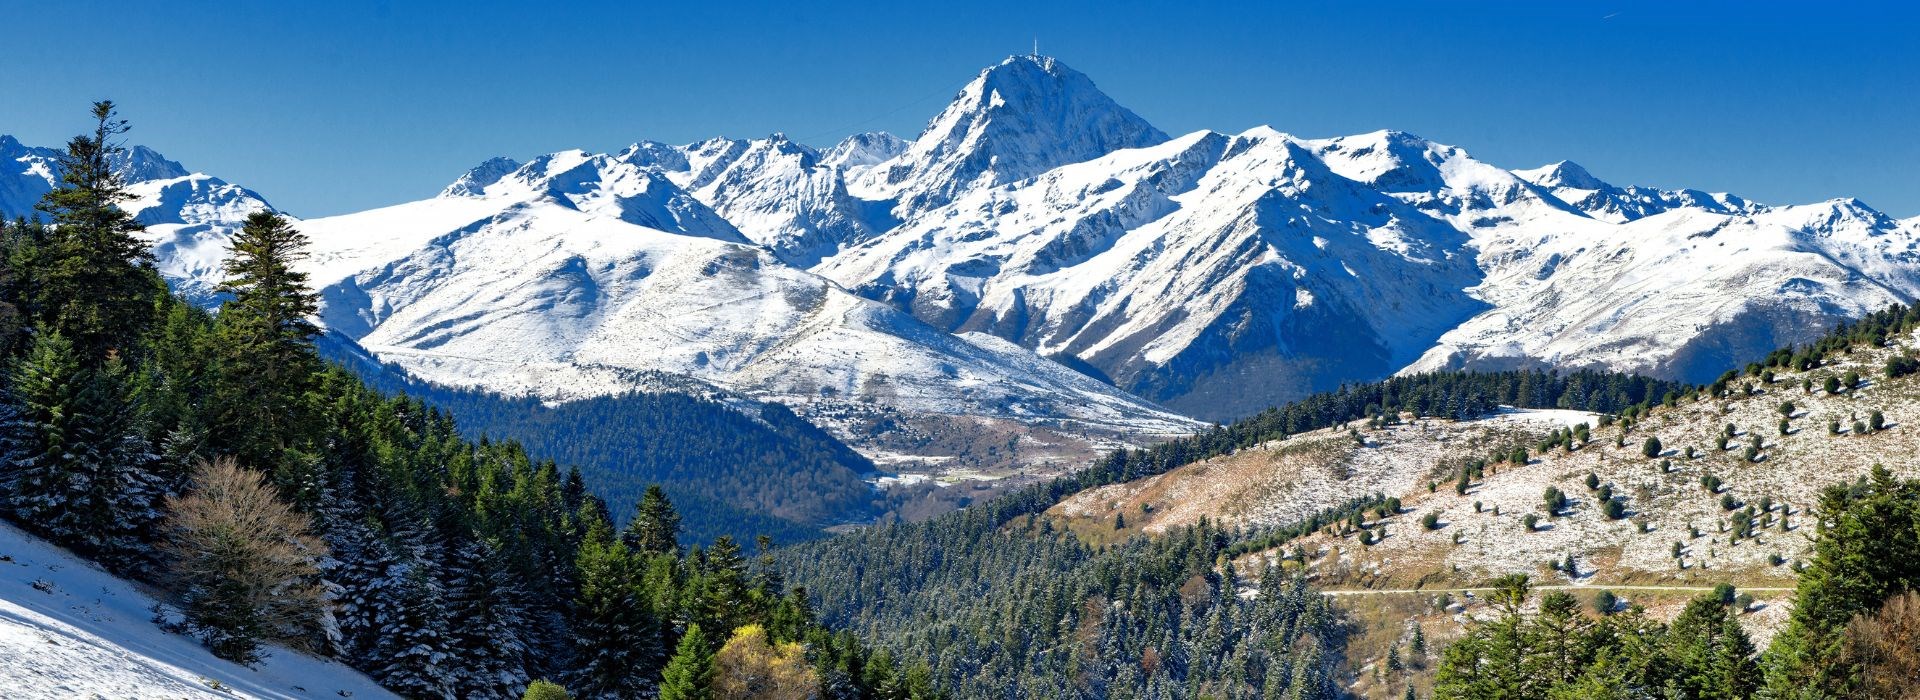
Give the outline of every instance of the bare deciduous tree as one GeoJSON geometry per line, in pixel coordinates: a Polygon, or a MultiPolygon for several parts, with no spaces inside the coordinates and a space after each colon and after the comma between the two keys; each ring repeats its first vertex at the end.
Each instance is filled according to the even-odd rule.
{"type": "Polygon", "coordinates": [[[1863,673],[1862,697],[1890,700],[1920,700],[1920,644],[1920,593],[1910,591],[1890,598],[1875,614],[1856,616],[1849,624],[1845,632],[1846,653],[1859,663],[1863,673]]]}
{"type": "Polygon", "coordinates": [[[242,467],[230,457],[195,465],[190,494],[167,499],[168,535],[164,548],[169,557],[171,579],[192,629],[219,656],[248,663],[258,659],[258,642],[265,639],[304,647],[316,638],[324,608],[316,561],[328,554],[324,542],[310,533],[310,519],[284,502],[261,474],[242,467]]]}

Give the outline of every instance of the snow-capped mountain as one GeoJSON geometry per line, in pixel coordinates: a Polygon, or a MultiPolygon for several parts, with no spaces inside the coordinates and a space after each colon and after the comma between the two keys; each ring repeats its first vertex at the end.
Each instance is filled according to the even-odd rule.
{"type": "Polygon", "coordinates": [[[314,244],[307,267],[323,296],[322,321],[378,356],[429,382],[567,399],[650,387],[649,373],[667,373],[794,406],[861,445],[867,436],[836,417],[865,417],[880,409],[909,424],[935,417],[1052,425],[1103,436],[1134,439],[1189,430],[1194,424],[997,338],[953,336],[883,304],[848,293],[815,274],[787,264],[768,247],[756,245],[674,179],[712,190],[713,179],[670,177],[711,171],[712,164],[739,158],[711,154],[735,146],[749,152],[768,144],[710,143],[688,150],[690,170],[669,172],[636,163],[636,149],[613,155],[574,151],[542,156],[502,176],[492,160],[434,199],[354,214],[299,222],[314,244]]]}
{"type": "MultiPolygon", "coordinates": [[[[1138,139],[1151,146],[1088,149],[1095,157],[987,185],[964,173],[954,187],[901,191],[953,193],[945,204],[910,215],[898,228],[822,262],[815,270],[868,297],[887,301],[941,328],[995,334],[1105,377],[1123,388],[1192,415],[1215,419],[1241,415],[1314,391],[1401,371],[1449,367],[1602,366],[1696,380],[1709,379],[1731,361],[1812,337],[1835,321],[1920,296],[1920,220],[1897,221],[1850,199],[1797,207],[1768,207],[1732,195],[1609,185],[1571,163],[1513,172],[1478,161],[1461,149],[1393,131],[1330,139],[1303,139],[1263,127],[1232,135],[1202,131],[1162,142],[1128,121],[1104,144],[1138,139]]],[[[981,99],[982,78],[941,115],[908,153],[867,173],[931,172],[920,155],[981,99]]],[[[1054,111],[1023,115],[1021,124],[1074,124],[1081,112],[1061,105],[1098,103],[1072,87],[1040,83],[1065,95],[1023,98],[1017,104],[1054,111]]]]}
{"type": "Polygon", "coordinates": [[[1576,163],[1562,161],[1539,168],[1513,171],[1516,176],[1548,189],[1556,197],[1595,218],[1614,223],[1623,223],[1680,208],[1693,208],[1719,213],[1754,213],[1764,208],[1733,195],[1722,193],[1709,193],[1691,189],[1672,191],[1637,186],[1617,187],[1597,179],[1576,163]]]}
{"type": "MultiPolygon", "coordinates": [[[[823,151],[785,138],[713,139],[680,146],[644,141],[608,155],[574,151],[481,163],[432,200],[301,224],[315,236],[314,280],[327,288],[327,325],[430,380],[563,397],[614,390],[659,371],[797,405],[850,436],[860,406],[1035,425],[1063,418],[1140,434],[1182,424],[1109,385],[1205,419],[1233,417],[1340,383],[1429,368],[1596,365],[1702,381],[1731,361],[1809,338],[1835,321],[1920,296],[1920,219],[1896,220],[1853,200],[1771,207],[1728,194],[1610,185],[1569,161],[1517,172],[1478,161],[1464,150],[1395,131],[1310,140],[1262,126],[1235,134],[1201,131],[1172,139],[1100,92],[1087,77],[1050,58],[1018,55],[980,72],[914,141],[861,133],[823,151]]],[[[187,289],[210,278],[220,223],[263,203],[250,193],[153,158],[153,219],[180,228],[155,235],[170,277],[187,289]]],[[[15,201],[45,187],[48,153],[0,140],[20,175],[0,186],[15,201]]]]}
{"type": "MultiPolygon", "coordinates": [[[[148,226],[145,236],[155,249],[157,266],[183,296],[210,302],[220,276],[220,263],[226,257],[229,237],[251,213],[272,208],[258,193],[205,174],[192,172],[145,146],[130,146],[114,160],[115,167],[128,184],[133,200],[122,204],[148,226]]],[[[61,152],[50,148],[25,146],[11,136],[0,134],[0,217],[42,217],[34,208],[44,194],[58,186],[63,173],[59,160],[61,152]]]]}
{"type": "Polygon", "coordinates": [[[895,212],[903,216],[939,206],[970,190],[1021,180],[1065,164],[1088,160],[1119,149],[1148,146],[1168,140],[1166,135],[1101,92],[1087,76],[1048,56],[1014,56],[986,70],[967,85],[902,154],[865,172],[853,191],[864,199],[897,199],[895,212]]]}

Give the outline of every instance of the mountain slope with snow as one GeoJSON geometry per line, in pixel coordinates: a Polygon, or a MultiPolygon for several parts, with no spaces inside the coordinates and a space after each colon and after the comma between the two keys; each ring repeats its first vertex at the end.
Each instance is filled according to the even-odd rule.
{"type": "Polygon", "coordinates": [[[788,403],[859,445],[875,435],[840,417],[884,413],[910,426],[924,419],[1010,421],[1087,434],[1087,447],[1191,430],[1194,424],[998,339],[961,337],[941,332],[891,307],[846,292],[810,272],[785,264],[772,250],[757,246],[660,171],[635,165],[630,156],[568,152],[536,159],[487,185],[477,196],[458,194],[356,214],[303,221],[299,225],[314,241],[307,267],[321,293],[323,323],[418,378],[441,384],[564,399],[612,394],[649,386],[654,373],[685,377],[758,398],[788,403]]]}
{"type": "Polygon", "coordinates": [[[136,586],[103,571],[91,563],[5,523],[0,523],[0,684],[10,698],[251,698],[278,699],[351,697],[359,699],[396,697],[347,666],[283,649],[266,647],[265,659],[252,669],[215,657],[194,640],[162,630],[152,620],[155,600],[136,586]]]}
{"type": "MultiPolygon", "coordinates": [[[[1707,380],[1732,359],[1807,340],[1838,321],[1920,295],[1920,220],[1899,222],[1850,199],[1788,208],[1760,205],[1732,195],[1611,186],[1571,163],[1513,172],[1481,162],[1463,150],[1396,131],[1309,140],[1262,127],[1237,134],[1199,132],[1135,148],[1089,148],[1087,159],[1016,178],[961,178],[939,206],[914,213],[897,228],[824,261],[815,270],[868,297],[889,302],[940,328],[991,333],[1108,379],[1120,387],[1193,416],[1224,420],[1342,383],[1425,369],[1600,366],[1692,380],[1707,380]]],[[[1006,106],[977,96],[993,81],[975,81],[900,161],[867,172],[934,172],[916,160],[956,124],[992,123],[1006,106]]],[[[1038,83],[1060,95],[1020,101],[1036,110],[1021,123],[1073,123],[1087,99],[1077,88],[1038,83]]]]}

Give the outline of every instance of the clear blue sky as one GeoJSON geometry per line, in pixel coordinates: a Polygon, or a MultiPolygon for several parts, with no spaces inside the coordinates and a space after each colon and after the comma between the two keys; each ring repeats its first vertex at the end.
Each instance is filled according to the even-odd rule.
{"type": "Polygon", "coordinates": [[[970,2],[931,12],[901,3],[657,3],[325,2],[297,8],[269,2],[99,4],[0,2],[0,132],[52,146],[83,128],[86,103],[110,95],[136,125],[133,138],[197,169],[252,187],[295,216],[319,216],[428,197],[471,165],[493,155],[527,157],[568,147],[607,151],[644,138],[679,143],[716,135],[750,137],[777,131],[821,145],[855,131],[885,129],[910,138],[977,71],[1040,40],[1040,49],[1091,75],[1104,90],[1171,134],[1206,128],[1234,132],[1262,124],[1310,138],[1395,128],[1464,147],[1481,159],[1513,169],[1569,158],[1612,182],[1730,191],[1775,204],[1854,195],[1898,217],[1920,215],[1920,12],[1895,3],[1385,2],[1274,3],[970,2]]]}

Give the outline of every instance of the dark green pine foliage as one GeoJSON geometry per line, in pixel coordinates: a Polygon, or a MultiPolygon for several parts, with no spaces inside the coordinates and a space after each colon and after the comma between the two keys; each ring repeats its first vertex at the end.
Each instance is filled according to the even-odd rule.
{"type": "Polygon", "coordinates": [[[664,658],[661,627],[643,585],[644,578],[635,554],[611,535],[605,522],[592,522],[577,558],[582,581],[574,607],[574,634],[578,668],[569,689],[585,697],[608,698],[637,698],[649,695],[664,658]]]}
{"type": "Polygon", "coordinates": [[[678,555],[680,517],[663,489],[657,484],[647,486],[636,508],[636,514],[622,533],[622,540],[629,548],[647,555],[678,555]]]}
{"type": "Polygon", "coordinates": [[[1306,588],[1304,581],[1276,572],[1262,575],[1252,601],[1237,595],[1242,584],[1229,566],[1216,565],[1245,535],[1206,524],[1095,548],[1023,515],[1045,507],[1043,486],[920,523],[878,526],[832,540],[787,548],[775,556],[789,577],[820,599],[823,618],[889,650],[894,657],[926,661],[932,682],[961,698],[1241,697],[1267,691],[1267,697],[1338,697],[1345,624],[1326,598],[1306,588]]]}
{"type": "Polygon", "coordinates": [[[304,445],[314,430],[313,386],[322,365],[310,341],[319,331],[308,318],[317,311],[317,295],[308,289],[306,276],[292,267],[305,256],[306,237],[291,227],[286,219],[269,211],[251,214],[232,242],[233,253],[224,266],[226,278],[218,290],[233,296],[220,308],[214,333],[218,387],[211,401],[217,411],[210,433],[213,449],[236,456],[241,462],[270,472],[285,492],[310,496],[316,485],[311,476],[298,470],[284,452],[304,445]]]}
{"type": "Polygon", "coordinates": [[[1492,599],[1500,615],[1470,624],[1467,635],[1447,646],[1435,674],[1433,697],[1437,700],[1558,700],[1562,698],[1674,698],[1688,700],[1724,700],[1752,698],[1761,679],[1752,644],[1719,598],[1706,595],[1692,602],[1670,627],[1652,619],[1637,607],[1597,618],[1586,616],[1572,597],[1558,590],[1543,597],[1535,614],[1522,612],[1530,587],[1524,575],[1504,578],[1492,599]]]}
{"type": "Polygon", "coordinates": [[[510,573],[494,547],[483,541],[469,541],[456,548],[449,570],[445,599],[450,625],[450,647],[458,651],[453,695],[462,699],[510,698],[529,683],[527,629],[533,622],[527,612],[528,593],[510,573]]]}
{"type": "Polygon", "coordinates": [[[146,541],[157,532],[159,502],[172,488],[153,472],[157,459],[144,439],[140,407],[127,373],[116,358],[89,369],[63,336],[56,332],[38,337],[27,356],[13,363],[0,416],[0,490],[8,517],[29,530],[123,568],[146,560],[146,541]]]}
{"type": "Polygon", "coordinates": [[[1889,470],[1876,464],[1870,475],[1853,484],[1829,487],[1820,497],[1813,557],[1799,574],[1794,605],[1787,627],[1778,634],[1767,652],[1767,688],[1779,697],[1848,697],[1858,680],[1857,660],[1845,654],[1841,634],[1854,616],[1875,611],[1891,595],[1920,587],[1920,481],[1895,479],[1889,470]]]}
{"type": "Polygon", "coordinates": [[[164,295],[164,285],[152,266],[152,256],[145,243],[133,236],[145,227],[119,205],[130,198],[114,161],[125,150],[117,139],[129,129],[125,120],[119,118],[112,101],[93,104],[94,131],[72,138],[59,162],[62,173],[62,186],[46,194],[38,208],[50,216],[53,231],[36,263],[35,323],[68,339],[84,365],[94,366],[114,354],[126,354],[151,324],[155,299],[164,295]]]}
{"type": "Polygon", "coordinates": [[[381,620],[375,655],[377,665],[373,675],[382,685],[410,698],[454,698],[456,665],[462,663],[449,638],[450,620],[446,613],[442,592],[433,576],[421,566],[401,564],[388,572],[396,579],[396,599],[391,602],[392,617],[381,620]]]}
{"type": "Polygon", "coordinates": [[[659,690],[659,700],[707,700],[712,697],[711,686],[714,672],[713,661],[713,650],[700,626],[695,624],[689,626],[680,639],[674,654],[665,667],[659,690]]]}

